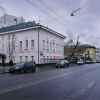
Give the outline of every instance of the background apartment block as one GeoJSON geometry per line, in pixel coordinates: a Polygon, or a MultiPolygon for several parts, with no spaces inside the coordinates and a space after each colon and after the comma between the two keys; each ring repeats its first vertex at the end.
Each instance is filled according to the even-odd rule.
{"type": "Polygon", "coordinates": [[[18,17],[6,14],[4,14],[4,15],[0,17],[0,28],[9,26],[14,25],[25,22],[25,19],[21,18],[23,17],[18,17]]]}

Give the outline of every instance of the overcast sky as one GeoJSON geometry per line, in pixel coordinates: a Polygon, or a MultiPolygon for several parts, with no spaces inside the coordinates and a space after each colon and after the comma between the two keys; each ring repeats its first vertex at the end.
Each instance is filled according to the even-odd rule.
{"type": "Polygon", "coordinates": [[[23,18],[27,21],[34,21],[39,22],[39,18],[40,20],[40,24],[47,26],[52,29],[66,36],[70,33],[72,33],[76,36],[80,35],[80,42],[84,44],[93,44],[97,46],[98,47],[100,47],[99,45],[100,45],[100,25],[100,0],[1,0],[1,6],[3,6],[6,10],[7,13],[18,17],[23,16],[23,18]],[[71,13],[80,8],[81,8],[80,10],[76,12],[74,16],[70,16],[71,13]]]}

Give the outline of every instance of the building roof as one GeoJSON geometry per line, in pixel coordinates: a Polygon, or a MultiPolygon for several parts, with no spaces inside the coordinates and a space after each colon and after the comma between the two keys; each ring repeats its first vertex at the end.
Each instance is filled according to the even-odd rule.
{"type": "MultiPolygon", "coordinates": [[[[77,48],[92,48],[96,49],[96,47],[91,45],[85,44],[80,44],[82,45],[78,45],[77,48]]],[[[75,45],[72,45],[68,46],[68,48],[73,48],[74,46],[75,45]]]]}
{"type": "MultiPolygon", "coordinates": [[[[75,51],[74,56],[83,56],[83,54],[78,52],[76,52],[75,51]]],[[[64,54],[64,56],[67,56],[73,54],[71,53],[67,53],[69,54],[64,54]]]]}
{"type": "Polygon", "coordinates": [[[11,31],[22,29],[28,28],[32,27],[39,26],[39,25],[33,22],[27,22],[19,24],[6,27],[4,27],[0,28],[0,33],[11,31]]]}
{"type": "Polygon", "coordinates": [[[88,48],[95,48],[96,50],[96,47],[91,45],[86,44],[84,45],[79,45],[79,47],[88,48]]]}
{"type": "Polygon", "coordinates": [[[32,28],[37,27],[41,27],[43,29],[53,33],[56,35],[57,35],[65,39],[66,37],[63,35],[57,32],[53,31],[53,30],[46,27],[38,24],[34,22],[23,22],[25,23],[21,23],[19,24],[6,27],[4,27],[0,28],[0,33],[4,33],[7,32],[7,33],[11,31],[14,31],[24,29],[32,28]]]}

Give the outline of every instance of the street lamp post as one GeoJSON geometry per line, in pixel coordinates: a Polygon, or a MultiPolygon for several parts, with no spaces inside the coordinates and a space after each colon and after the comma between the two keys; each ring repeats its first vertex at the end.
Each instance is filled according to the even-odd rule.
{"type": "Polygon", "coordinates": [[[81,9],[82,8],[79,8],[75,10],[71,13],[71,16],[74,16],[74,12],[75,13],[81,9]]]}

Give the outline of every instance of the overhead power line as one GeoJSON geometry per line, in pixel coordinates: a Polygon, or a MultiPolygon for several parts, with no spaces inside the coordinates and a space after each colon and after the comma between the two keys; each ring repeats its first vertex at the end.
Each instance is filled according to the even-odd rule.
{"type": "MultiPolygon", "coordinates": [[[[44,2],[41,1],[43,0],[38,0],[41,4],[52,12],[61,20],[62,20],[64,24],[69,25],[70,29],[73,30],[72,26],[67,22],[68,21],[62,18],[64,17],[62,17],[57,13],[55,13],[57,12],[47,6],[44,2]]],[[[67,27],[68,27],[68,26],[67,25],[67,27]]]]}
{"type": "Polygon", "coordinates": [[[70,30],[71,30],[71,26],[66,26],[66,23],[63,22],[59,20],[50,14],[46,12],[46,11],[42,9],[33,2],[30,0],[25,0],[32,5],[32,6],[37,8],[43,13],[46,15],[47,15],[53,19],[55,20],[66,28],[70,30]]]}
{"type": "Polygon", "coordinates": [[[61,20],[63,21],[63,23],[67,24],[66,21],[67,20],[65,20],[60,16],[55,12],[57,11],[55,11],[50,8],[44,3],[43,4],[42,0],[38,0],[40,3],[52,12],[61,20]]]}
{"type": "Polygon", "coordinates": [[[69,9],[70,11],[74,11],[73,10],[70,6],[70,2],[69,1],[67,2],[64,0],[62,0],[62,1],[65,6],[65,8],[66,6],[68,10],[69,9]]]}

